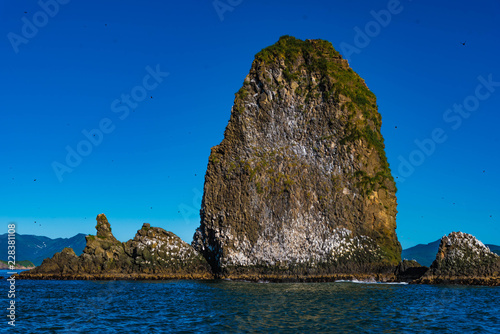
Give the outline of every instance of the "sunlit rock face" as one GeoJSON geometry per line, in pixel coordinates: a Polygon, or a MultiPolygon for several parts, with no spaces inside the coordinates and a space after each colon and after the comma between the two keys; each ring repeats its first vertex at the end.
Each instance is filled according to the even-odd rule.
{"type": "Polygon", "coordinates": [[[166,231],[162,228],[152,227],[148,224],[144,224],[133,239],[124,244],[125,253],[131,258],[130,272],[159,273],[165,272],[169,270],[173,272],[178,271],[183,271],[187,272],[192,271],[207,271],[206,261],[190,245],[186,243],[173,233],[166,231]]]}
{"type": "Polygon", "coordinates": [[[237,92],[222,144],[212,148],[206,173],[200,225],[195,234],[192,245],[205,256],[215,272],[224,277],[249,277],[253,275],[328,275],[338,273],[364,273],[381,271],[399,263],[401,250],[396,234],[396,187],[385,156],[383,139],[380,132],[381,117],[377,110],[375,96],[330,43],[322,40],[299,40],[285,35],[274,45],[263,50],[257,54],[242,88],[237,92]]]}
{"type": "Polygon", "coordinates": [[[448,235],[443,237],[441,240],[438,252],[435,260],[432,264],[428,276],[468,276],[472,277],[491,276],[499,276],[500,266],[500,257],[494,253],[480,241],[473,236],[469,234],[461,232],[453,232],[448,235]]]}
{"type": "Polygon", "coordinates": [[[205,259],[188,244],[183,241],[176,235],[161,228],[153,227],[145,223],[133,239],[123,243],[119,241],[113,236],[111,227],[105,215],[101,214],[97,216],[96,235],[86,235],[86,245],[82,255],[77,256],[72,249],[66,248],[61,252],[56,254],[51,258],[45,259],[41,265],[32,270],[22,273],[22,277],[30,278],[87,279],[154,279],[177,278],[212,278],[209,266],[205,259]]]}
{"type": "Polygon", "coordinates": [[[423,276],[411,283],[428,284],[454,284],[479,285],[500,286],[500,256],[490,251],[490,249],[472,235],[460,232],[453,232],[442,238],[440,244],[436,257],[430,268],[423,276]]]}

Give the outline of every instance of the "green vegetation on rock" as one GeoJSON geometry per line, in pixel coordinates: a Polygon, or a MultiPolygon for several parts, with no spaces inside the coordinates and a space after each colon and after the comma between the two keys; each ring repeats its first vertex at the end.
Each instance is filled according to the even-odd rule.
{"type": "MultiPolygon", "coordinates": [[[[20,260],[22,261],[17,261],[15,262],[16,264],[15,268],[32,268],[36,266],[30,261],[28,260],[20,260]]],[[[0,263],[4,265],[0,265],[0,268],[10,268],[9,262],[8,261],[0,260],[0,263]]]]}
{"type": "Polygon", "coordinates": [[[133,278],[139,276],[145,278],[157,279],[162,278],[212,278],[208,264],[204,258],[191,247],[174,234],[146,223],[138,230],[136,235],[133,239],[123,243],[117,240],[111,232],[111,226],[103,213],[97,216],[96,236],[90,235],[86,237],[87,244],[81,256],[77,256],[71,248],[66,248],[52,257],[45,260],[40,266],[20,276],[30,278],[84,278],[88,279],[101,278],[109,279],[118,278],[133,278]]]}

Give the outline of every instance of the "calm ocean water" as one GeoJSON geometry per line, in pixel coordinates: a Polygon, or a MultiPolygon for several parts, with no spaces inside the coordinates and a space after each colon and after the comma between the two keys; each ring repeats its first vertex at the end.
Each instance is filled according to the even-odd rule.
{"type": "MultiPolygon", "coordinates": [[[[0,332],[25,333],[165,333],[172,332],[187,333],[198,332],[209,333],[232,332],[319,332],[450,333],[465,332],[500,333],[500,287],[426,286],[357,283],[349,282],[294,284],[251,283],[226,281],[172,281],[150,282],[116,281],[112,282],[74,281],[17,281],[16,283],[16,328],[9,328],[5,316],[0,328],[0,332]]],[[[1,293],[0,302],[5,315],[8,304],[7,294],[8,284],[4,279],[5,293],[1,293]]]]}

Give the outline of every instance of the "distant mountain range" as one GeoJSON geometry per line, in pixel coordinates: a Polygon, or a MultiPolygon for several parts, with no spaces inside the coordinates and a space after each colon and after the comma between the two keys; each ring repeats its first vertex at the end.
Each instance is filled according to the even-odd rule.
{"type": "MultiPolygon", "coordinates": [[[[33,263],[31,261],[25,260],[23,261],[16,261],[16,264],[15,269],[30,269],[35,267],[33,263]]],[[[6,261],[0,260],[0,269],[8,269],[12,270],[8,262],[6,261]]]]}
{"type": "MultiPolygon", "coordinates": [[[[73,249],[77,255],[81,254],[86,245],[85,234],[78,234],[70,238],[60,238],[52,239],[44,236],[26,235],[16,234],[16,261],[18,262],[24,260],[30,261],[37,266],[40,265],[45,258],[51,257],[56,253],[62,251],[65,247],[69,247],[73,249]]],[[[7,250],[7,234],[2,234],[0,237],[0,250],[7,250]]],[[[0,252],[0,260],[7,261],[7,251],[0,252]]]]}
{"type": "MultiPolygon", "coordinates": [[[[440,239],[435,241],[428,244],[420,244],[410,248],[403,250],[401,255],[402,259],[415,260],[422,265],[426,266],[430,266],[435,259],[440,243],[440,239]]],[[[489,244],[485,244],[493,252],[500,255],[500,246],[489,244]]]]}

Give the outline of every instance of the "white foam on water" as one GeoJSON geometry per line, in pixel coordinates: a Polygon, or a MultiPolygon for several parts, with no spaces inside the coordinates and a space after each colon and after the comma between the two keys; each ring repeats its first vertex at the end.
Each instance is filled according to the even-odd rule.
{"type": "Polygon", "coordinates": [[[347,283],[366,284],[374,284],[393,285],[408,285],[408,283],[406,282],[380,282],[372,280],[368,281],[362,281],[354,279],[355,280],[336,280],[335,283],[347,283]]]}

